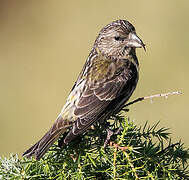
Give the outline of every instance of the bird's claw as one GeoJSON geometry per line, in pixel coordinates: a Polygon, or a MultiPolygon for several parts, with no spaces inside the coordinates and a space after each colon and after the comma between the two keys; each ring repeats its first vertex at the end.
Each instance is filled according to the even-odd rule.
{"type": "Polygon", "coordinates": [[[107,128],[106,131],[107,131],[107,135],[106,139],[104,143],[104,148],[106,148],[106,147],[109,142],[111,137],[114,133],[112,130],[107,128]]]}
{"type": "Polygon", "coordinates": [[[107,133],[107,135],[106,139],[104,143],[104,148],[106,148],[106,147],[110,141],[111,137],[114,135],[116,135],[120,133],[123,129],[124,128],[120,127],[114,130],[112,130],[108,128],[106,129],[107,133]]]}

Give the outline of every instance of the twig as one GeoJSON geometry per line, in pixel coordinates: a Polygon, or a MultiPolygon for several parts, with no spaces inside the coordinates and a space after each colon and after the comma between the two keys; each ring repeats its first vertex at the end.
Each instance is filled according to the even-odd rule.
{"type": "Polygon", "coordinates": [[[130,165],[130,168],[131,166],[133,173],[134,171],[135,179],[139,179],[138,174],[137,176],[137,171],[134,166],[131,159],[130,158],[130,157],[126,151],[123,151],[123,153],[126,157],[130,165]]]}
{"type": "Polygon", "coordinates": [[[113,142],[110,142],[110,146],[114,147],[115,148],[114,155],[114,178],[116,175],[116,170],[115,172],[116,168],[115,170],[116,166],[116,159],[117,149],[119,149],[123,151],[123,153],[126,157],[129,163],[130,167],[131,167],[133,172],[134,172],[135,178],[135,179],[139,179],[138,174],[137,176],[136,170],[133,164],[132,163],[132,162],[129,156],[126,151],[126,150],[130,148],[126,146],[127,147],[122,147],[117,144],[113,142]]]}
{"type": "Polygon", "coordinates": [[[176,95],[183,94],[179,91],[174,91],[176,92],[172,92],[157,94],[149,96],[142,97],[138,98],[133,101],[130,102],[125,105],[124,104],[124,108],[137,102],[142,101],[148,99],[152,100],[151,101],[151,103],[153,98],[162,97],[168,98],[169,95],[176,95]]]}
{"type": "Polygon", "coordinates": [[[116,179],[116,165],[117,153],[117,149],[116,147],[114,151],[114,155],[113,166],[114,164],[113,169],[114,179],[116,179]]]}
{"type": "Polygon", "coordinates": [[[109,144],[111,146],[117,149],[119,149],[123,151],[128,150],[130,148],[126,146],[127,147],[122,147],[115,143],[111,141],[109,144]]]}

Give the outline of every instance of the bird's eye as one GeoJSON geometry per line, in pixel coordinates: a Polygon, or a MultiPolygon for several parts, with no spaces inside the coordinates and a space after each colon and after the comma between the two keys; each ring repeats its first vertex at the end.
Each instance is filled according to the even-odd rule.
{"type": "Polygon", "coordinates": [[[116,36],[113,38],[117,41],[123,41],[125,39],[120,37],[121,36],[116,36]]]}

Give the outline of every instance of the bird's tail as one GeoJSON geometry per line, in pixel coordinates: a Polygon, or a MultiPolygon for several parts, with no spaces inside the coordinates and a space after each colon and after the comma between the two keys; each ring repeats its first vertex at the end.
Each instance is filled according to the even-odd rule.
{"type": "Polygon", "coordinates": [[[65,132],[67,128],[64,126],[64,122],[62,118],[63,117],[59,117],[48,132],[35,144],[22,154],[25,156],[29,158],[33,156],[35,156],[36,160],[39,160],[48,150],[53,143],[57,140],[59,136],[65,132]]]}

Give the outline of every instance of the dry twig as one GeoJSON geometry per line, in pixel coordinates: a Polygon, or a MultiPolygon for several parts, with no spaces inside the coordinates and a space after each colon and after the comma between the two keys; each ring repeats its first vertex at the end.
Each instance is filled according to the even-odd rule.
{"type": "Polygon", "coordinates": [[[169,95],[176,95],[183,94],[179,91],[174,91],[176,92],[172,92],[157,94],[149,96],[142,97],[135,99],[135,100],[128,103],[123,107],[126,107],[135,103],[141,101],[145,100],[150,99],[152,103],[153,98],[162,97],[168,98],[169,95]]]}

